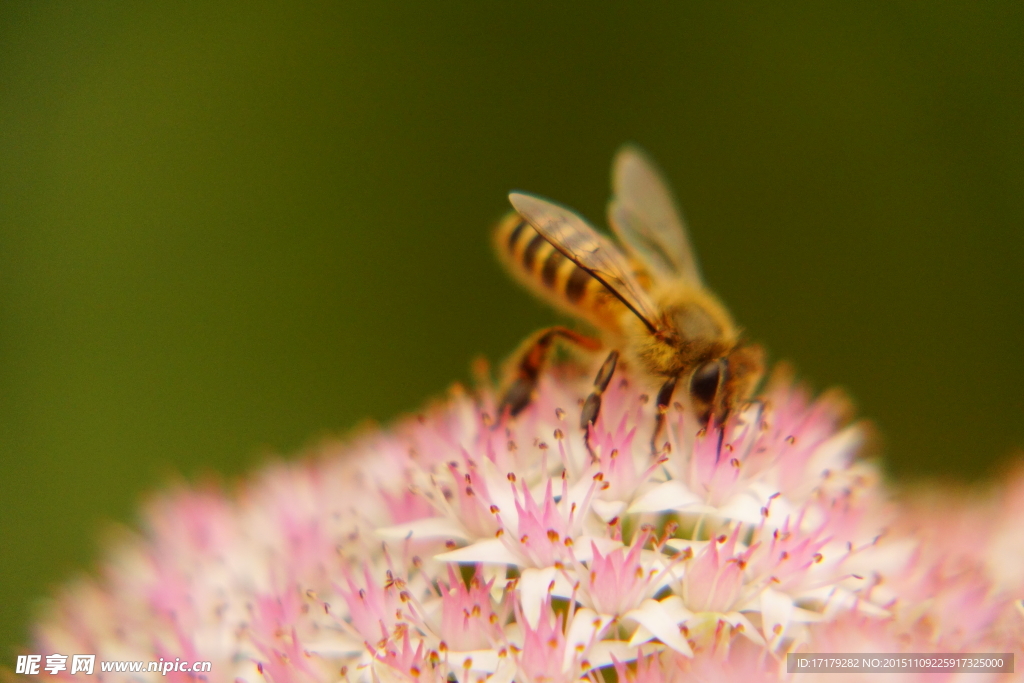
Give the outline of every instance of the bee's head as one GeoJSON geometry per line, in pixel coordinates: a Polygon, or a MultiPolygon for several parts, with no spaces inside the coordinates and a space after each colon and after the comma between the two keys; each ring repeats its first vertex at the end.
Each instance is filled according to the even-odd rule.
{"type": "Polygon", "coordinates": [[[691,401],[701,424],[706,425],[713,414],[718,423],[724,422],[736,403],[746,400],[751,394],[763,372],[763,350],[757,345],[739,345],[724,356],[708,361],[697,367],[691,375],[688,389],[691,401]]]}

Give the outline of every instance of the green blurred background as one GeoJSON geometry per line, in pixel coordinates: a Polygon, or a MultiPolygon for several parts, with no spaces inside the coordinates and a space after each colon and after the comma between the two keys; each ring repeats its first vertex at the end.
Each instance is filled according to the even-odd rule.
{"type": "Polygon", "coordinates": [[[1,665],[10,666],[34,602],[59,582],[96,562],[100,532],[112,521],[133,522],[140,497],[179,473],[240,475],[272,453],[292,453],[325,434],[342,433],[366,417],[388,420],[466,376],[477,353],[498,361],[552,314],[513,285],[491,258],[487,236],[512,187],[548,194],[601,222],[611,155],[627,139],[641,143],[657,158],[679,191],[707,279],[773,357],[791,359],[816,388],[842,384],[884,434],[889,471],[897,478],[989,476],[1024,443],[1024,153],[1024,4],[1006,3],[810,3],[783,7],[703,4],[640,5],[460,3],[307,5],[7,2],[0,11],[0,626],[1,665]]]}

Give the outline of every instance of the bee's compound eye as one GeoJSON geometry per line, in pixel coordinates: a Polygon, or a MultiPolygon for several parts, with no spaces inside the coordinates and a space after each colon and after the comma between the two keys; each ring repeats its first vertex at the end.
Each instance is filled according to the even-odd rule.
{"type": "Polygon", "coordinates": [[[714,361],[706,364],[697,369],[693,374],[690,385],[690,392],[692,397],[705,404],[709,404],[713,402],[719,386],[722,375],[722,363],[719,361],[714,361]]]}

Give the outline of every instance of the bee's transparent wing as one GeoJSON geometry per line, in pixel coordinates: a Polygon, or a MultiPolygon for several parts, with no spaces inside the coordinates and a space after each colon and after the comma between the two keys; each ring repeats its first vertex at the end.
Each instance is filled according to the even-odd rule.
{"type": "Polygon", "coordinates": [[[579,215],[564,207],[534,195],[514,192],[509,195],[510,202],[519,214],[524,218],[549,242],[567,258],[598,280],[638,316],[652,332],[657,330],[657,315],[655,306],[648,295],[631,274],[628,261],[612,242],[599,234],[579,215]]]}
{"type": "Polygon", "coordinates": [[[638,148],[627,145],[618,152],[613,165],[613,195],[608,208],[609,223],[625,247],[635,256],[644,262],[656,279],[682,279],[700,287],[702,283],[701,274],[681,216],[668,186],[650,159],[638,148]]]}

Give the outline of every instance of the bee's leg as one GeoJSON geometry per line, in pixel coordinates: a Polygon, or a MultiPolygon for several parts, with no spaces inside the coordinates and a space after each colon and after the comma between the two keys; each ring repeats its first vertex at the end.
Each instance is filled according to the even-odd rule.
{"type": "Polygon", "coordinates": [[[657,453],[659,449],[658,442],[661,437],[665,427],[666,415],[679,377],[671,377],[663,384],[658,393],[656,401],[656,421],[654,430],[651,440],[651,445],[652,453],[657,453]]]}
{"type": "Polygon", "coordinates": [[[598,372],[593,384],[593,390],[586,400],[581,411],[580,425],[582,429],[587,430],[589,425],[595,422],[600,412],[602,395],[610,382],[615,370],[619,354],[617,350],[612,350],[598,372]]]}
{"type": "Polygon", "coordinates": [[[518,358],[511,373],[512,379],[508,384],[498,409],[500,415],[507,410],[510,416],[515,416],[528,406],[533,399],[540,373],[549,351],[556,339],[560,338],[588,350],[595,350],[601,348],[601,343],[597,340],[564,327],[556,326],[540,331],[525,341],[513,358],[518,358]]]}

